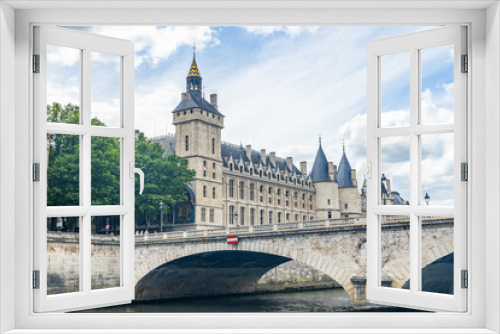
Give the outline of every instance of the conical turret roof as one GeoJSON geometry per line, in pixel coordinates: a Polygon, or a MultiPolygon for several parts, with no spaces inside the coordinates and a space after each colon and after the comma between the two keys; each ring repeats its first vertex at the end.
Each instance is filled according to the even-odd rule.
{"type": "Polygon", "coordinates": [[[323,150],[322,151],[321,142],[314,161],[313,167],[311,173],[311,178],[313,182],[330,182],[332,181],[329,175],[328,170],[328,162],[325,154],[323,150]]]}
{"type": "Polygon", "coordinates": [[[339,188],[346,187],[354,187],[354,184],[351,175],[351,167],[345,153],[345,149],[344,148],[343,153],[341,160],[339,164],[338,171],[336,177],[338,184],[339,188]]]}

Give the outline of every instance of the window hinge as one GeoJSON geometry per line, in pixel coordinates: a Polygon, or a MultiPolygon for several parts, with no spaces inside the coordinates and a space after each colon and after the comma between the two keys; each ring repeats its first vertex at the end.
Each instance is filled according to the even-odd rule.
{"type": "Polygon", "coordinates": [[[40,289],[40,271],[38,270],[34,270],[33,273],[33,286],[32,284],[33,289],[40,289]]]}
{"type": "Polygon", "coordinates": [[[38,163],[34,163],[33,166],[33,181],[38,182],[40,181],[40,164],[38,163]]]}
{"type": "Polygon", "coordinates": [[[468,164],[466,163],[461,163],[461,181],[468,181],[468,164]]]}
{"type": "Polygon", "coordinates": [[[40,55],[36,54],[34,54],[33,57],[33,73],[40,73],[40,55]]]}
{"type": "Polygon", "coordinates": [[[462,55],[461,56],[461,73],[468,73],[468,56],[464,54],[462,55]]]}
{"type": "Polygon", "coordinates": [[[467,289],[468,287],[468,271],[466,270],[462,270],[461,273],[461,288],[463,289],[467,289]]]}

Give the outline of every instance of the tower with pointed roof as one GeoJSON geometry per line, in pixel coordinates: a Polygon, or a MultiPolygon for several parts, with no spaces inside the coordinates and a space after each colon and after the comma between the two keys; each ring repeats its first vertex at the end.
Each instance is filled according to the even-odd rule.
{"type": "Polygon", "coordinates": [[[197,174],[191,186],[195,199],[194,208],[195,212],[194,217],[195,224],[190,227],[195,229],[212,228],[218,222],[222,221],[222,184],[221,131],[224,126],[224,115],[218,110],[216,93],[211,95],[211,103],[204,99],[203,93],[202,78],[196,60],[195,48],[193,46],[193,59],[186,80],[186,91],[181,94],[181,100],[172,113],[175,127],[175,154],[188,159],[188,168],[195,170],[197,174]]]}
{"type": "Polygon", "coordinates": [[[339,205],[342,218],[350,218],[362,216],[362,203],[360,194],[357,187],[356,170],[351,168],[351,166],[345,152],[345,145],[343,142],[343,153],[338,167],[337,178],[339,193],[339,205]]]}
{"type": "Polygon", "coordinates": [[[333,163],[329,163],[323,150],[321,143],[321,137],[319,140],[319,146],[313,165],[310,176],[316,190],[315,203],[316,219],[333,219],[340,218],[338,188],[338,184],[335,178],[333,163]]]}

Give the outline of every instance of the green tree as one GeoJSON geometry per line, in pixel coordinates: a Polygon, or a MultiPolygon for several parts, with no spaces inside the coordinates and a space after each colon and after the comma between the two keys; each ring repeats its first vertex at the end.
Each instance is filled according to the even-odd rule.
{"type": "MultiPolygon", "coordinates": [[[[186,189],[194,179],[195,171],[188,169],[187,160],[176,155],[163,156],[165,152],[159,143],[153,143],[141,132],[136,129],[135,148],[136,161],[135,165],[143,170],[145,174],[145,186],[143,195],[138,195],[139,187],[138,178],[135,183],[136,193],[135,209],[136,213],[136,224],[149,226],[151,220],[157,220],[159,216],[159,202],[163,200],[164,206],[163,212],[167,213],[177,204],[188,199],[186,189]]],[[[80,139],[78,135],[50,134],[48,138],[48,166],[47,175],[48,181],[47,206],[71,206],[80,204],[79,192],[80,180],[80,139]]],[[[120,140],[116,138],[94,136],[91,140],[91,205],[120,205],[120,140]]],[[[51,122],[73,124],[79,124],[79,110],[78,106],[70,104],[63,106],[57,103],[47,106],[47,120],[51,122]]],[[[103,122],[95,118],[90,121],[93,126],[106,126],[103,122]]],[[[65,220],[64,225],[72,223],[65,220]]],[[[71,229],[66,226],[62,229],[71,229]]]]}
{"type": "MultiPolygon", "coordinates": [[[[188,199],[188,195],[186,190],[190,182],[194,180],[195,171],[188,169],[188,165],[187,160],[174,154],[163,156],[165,151],[159,143],[153,143],[141,132],[136,129],[136,159],[135,163],[136,167],[141,168],[145,174],[145,183],[143,195],[136,196],[136,224],[149,226],[152,220],[156,220],[160,213],[159,202],[163,201],[164,204],[163,213],[168,213],[175,205],[188,199]]],[[[139,190],[139,183],[137,178],[135,183],[137,195],[139,190]]]]}

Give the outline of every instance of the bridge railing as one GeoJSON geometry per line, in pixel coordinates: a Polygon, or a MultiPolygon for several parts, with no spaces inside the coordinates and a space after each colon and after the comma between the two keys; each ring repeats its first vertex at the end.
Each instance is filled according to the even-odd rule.
{"type": "Polygon", "coordinates": [[[336,226],[366,224],[366,218],[342,218],[340,219],[332,219],[294,222],[269,225],[258,225],[226,227],[227,228],[222,227],[217,229],[207,230],[180,231],[138,235],[136,235],[136,241],[147,240],[172,239],[200,237],[221,236],[236,234],[263,232],[289,231],[292,230],[304,230],[336,226]]]}

